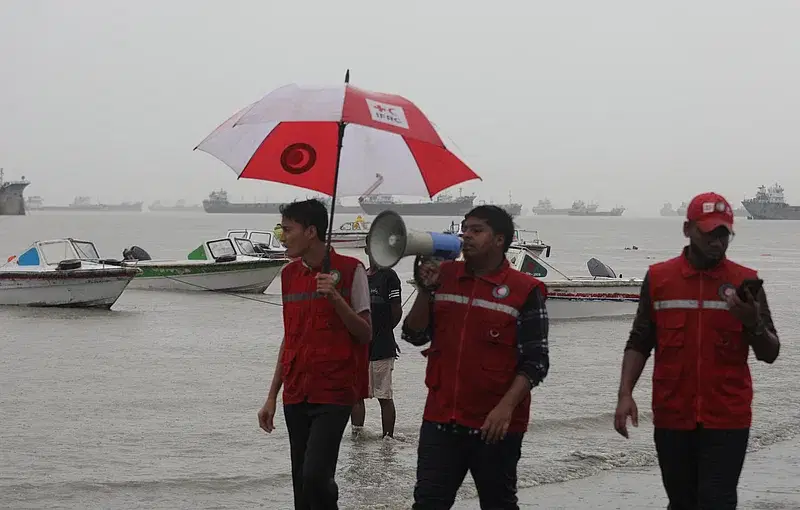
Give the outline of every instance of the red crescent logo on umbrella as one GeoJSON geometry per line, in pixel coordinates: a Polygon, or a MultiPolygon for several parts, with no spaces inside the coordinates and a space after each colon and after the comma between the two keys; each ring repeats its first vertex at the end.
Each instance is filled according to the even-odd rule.
{"type": "Polygon", "coordinates": [[[306,143],[294,143],[285,148],[281,154],[280,159],[280,164],[284,171],[294,175],[300,175],[310,170],[315,165],[317,158],[316,150],[310,145],[306,143]]]}

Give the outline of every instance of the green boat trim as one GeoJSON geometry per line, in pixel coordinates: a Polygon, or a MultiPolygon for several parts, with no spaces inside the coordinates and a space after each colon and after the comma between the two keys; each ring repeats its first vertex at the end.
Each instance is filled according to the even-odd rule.
{"type": "Polygon", "coordinates": [[[173,277],[185,275],[200,275],[204,274],[237,272],[275,267],[279,268],[286,264],[286,260],[257,260],[253,261],[243,261],[215,263],[216,262],[198,263],[194,261],[179,261],[171,262],[143,261],[129,266],[140,268],[141,272],[135,278],[173,277]]]}

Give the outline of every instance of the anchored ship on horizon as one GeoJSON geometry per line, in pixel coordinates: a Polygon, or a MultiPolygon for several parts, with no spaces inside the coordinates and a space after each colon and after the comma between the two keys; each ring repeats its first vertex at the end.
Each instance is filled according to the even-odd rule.
{"type": "Polygon", "coordinates": [[[539,200],[538,204],[532,208],[533,212],[537,215],[557,215],[580,216],[620,216],[625,212],[625,207],[619,206],[615,207],[608,211],[598,211],[598,204],[591,202],[587,204],[583,200],[574,201],[570,208],[554,208],[548,198],[544,200],[539,200]]]}
{"type": "Polygon", "coordinates": [[[20,181],[4,181],[4,170],[0,167],[0,215],[26,215],[24,194],[24,190],[30,183],[23,175],[20,181]]]}
{"type": "Polygon", "coordinates": [[[106,212],[118,211],[137,212],[142,212],[143,201],[133,202],[123,202],[119,204],[111,204],[93,203],[90,196],[76,196],[71,204],[64,206],[45,206],[42,197],[38,196],[32,196],[27,201],[28,210],[47,211],[68,211],[73,212],[77,211],[106,212]]]}
{"type": "Polygon", "coordinates": [[[785,201],[784,194],[784,188],[777,183],[767,188],[763,185],[759,186],[755,198],[742,200],[742,204],[748,213],[750,218],[758,220],[800,220],[800,206],[790,205],[785,201]]]}

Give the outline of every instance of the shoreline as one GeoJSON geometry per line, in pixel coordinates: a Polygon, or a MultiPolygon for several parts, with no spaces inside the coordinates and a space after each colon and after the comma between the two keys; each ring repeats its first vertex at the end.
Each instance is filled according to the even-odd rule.
{"type": "MultiPolygon", "coordinates": [[[[659,468],[655,467],[625,468],[602,472],[586,478],[522,489],[518,493],[520,509],[546,508],[554,510],[571,510],[588,509],[605,510],[629,508],[644,509],[665,509],[668,503],[661,480],[659,468]]],[[[800,446],[800,437],[796,437],[747,454],[738,489],[739,508],[787,509],[800,507],[800,446]]],[[[477,498],[461,501],[465,510],[480,509],[477,498]]]]}

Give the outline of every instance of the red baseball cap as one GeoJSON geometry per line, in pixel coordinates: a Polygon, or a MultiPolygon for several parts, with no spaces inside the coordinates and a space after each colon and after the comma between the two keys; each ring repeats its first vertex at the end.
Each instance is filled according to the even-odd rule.
{"type": "Polygon", "coordinates": [[[721,226],[725,227],[731,232],[733,232],[733,211],[729,203],[722,195],[712,192],[697,194],[691,201],[687,208],[687,220],[695,223],[702,232],[709,232],[721,226]]]}

